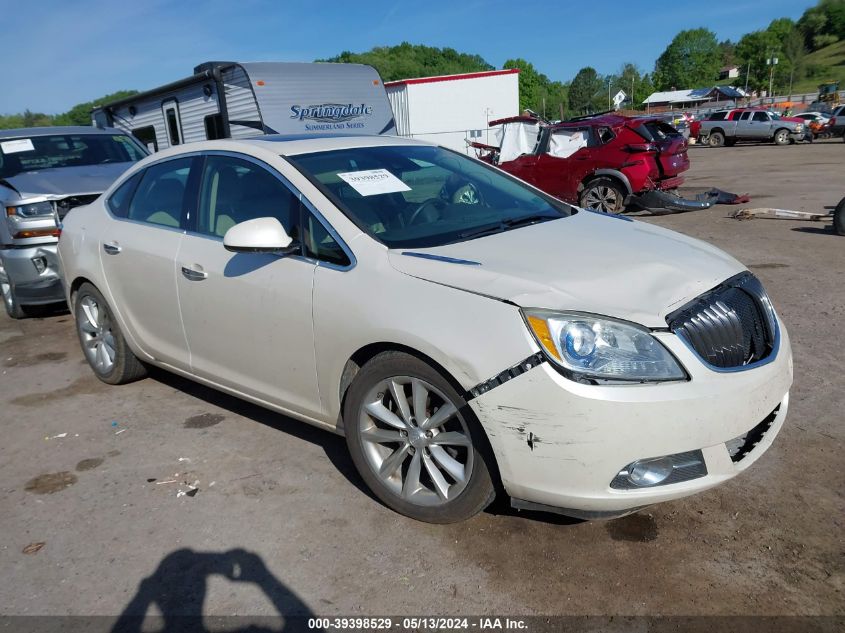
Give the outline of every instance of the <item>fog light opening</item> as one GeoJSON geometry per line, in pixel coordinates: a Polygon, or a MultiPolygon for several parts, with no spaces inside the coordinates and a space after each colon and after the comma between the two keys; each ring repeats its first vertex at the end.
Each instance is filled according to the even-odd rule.
{"type": "Polygon", "coordinates": [[[659,457],[658,458],[639,460],[629,465],[627,477],[630,482],[636,486],[643,487],[658,485],[670,476],[673,470],[673,462],[669,456],[659,457]]]}
{"type": "Polygon", "coordinates": [[[43,257],[39,256],[37,257],[33,257],[32,261],[38,273],[38,274],[42,274],[47,268],[47,260],[43,257]]]}
{"type": "Polygon", "coordinates": [[[701,449],[682,453],[650,458],[641,459],[631,463],[619,471],[610,484],[611,489],[624,490],[641,489],[682,482],[708,475],[701,449]]]}

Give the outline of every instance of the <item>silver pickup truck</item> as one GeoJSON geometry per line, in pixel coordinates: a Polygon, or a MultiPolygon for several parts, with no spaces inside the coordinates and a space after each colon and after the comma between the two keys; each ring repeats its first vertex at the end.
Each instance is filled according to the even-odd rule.
{"type": "Polygon", "coordinates": [[[56,250],[61,220],[72,208],[88,204],[98,197],[109,185],[133,163],[149,154],[134,138],[118,130],[87,127],[47,127],[6,130],[0,130],[0,208],[3,212],[0,222],[0,289],[7,314],[14,319],[27,316],[27,307],[64,301],[56,250]]]}
{"type": "Polygon", "coordinates": [[[785,145],[805,139],[807,128],[804,121],[799,119],[794,120],[782,117],[776,113],[758,109],[734,109],[713,112],[707,119],[701,121],[699,135],[702,141],[712,147],[731,146],[738,141],[769,141],[779,145],[785,145]]]}

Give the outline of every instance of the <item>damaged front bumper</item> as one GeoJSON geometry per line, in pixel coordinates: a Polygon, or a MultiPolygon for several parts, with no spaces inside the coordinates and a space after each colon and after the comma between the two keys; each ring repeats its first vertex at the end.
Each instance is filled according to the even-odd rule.
{"type": "Polygon", "coordinates": [[[4,273],[14,286],[17,301],[24,305],[36,305],[65,302],[56,243],[5,249],[0,252],[4,273]]]}
{"type": "Polygon", "coordinates": [[[792,362],[788,336],[781,323],[782,338],[772,362],[744,371],[723,372],[710,369],[672,333],[663,332],[655,334],[687,369],[691,379],[683,382],[621,385],[594,385],[578,383],[561,376],[547,361],[484,392],[469,401],[489,437],[505,489],[517,508],[550,510],[584,519],[619,517],[651,504],[684,497],[723,483],[746,469],[768,449],[784,422],[788,406],[788,392],[792,379],[792,362]],[[683,462],[680,471],[657,486],[619,486],[620,478],[632,464],[662,458],[670,459],[694,453],[702,463],[691,468],[683,462]]]}
{"type": "Polygon", "coordinates": [[[628,197],[626,201],[626,206],[657,212],[685,212],[706,209],[711,207],[716,202],[709,200],[691,200],[683,198],[672,192],[661,190],[649,190],[637,194],[633,194],[628,197]]]}

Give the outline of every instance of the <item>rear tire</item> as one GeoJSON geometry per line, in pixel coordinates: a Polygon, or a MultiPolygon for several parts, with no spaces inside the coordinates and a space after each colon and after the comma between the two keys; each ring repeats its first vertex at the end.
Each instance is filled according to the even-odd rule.
{"type": "Polygon", "coordinates": [[[790,144],[791,140],[788,130],[783,128],[776,131],[773,138],[775,144],[781,146],[790,144]]]}
{"type": "Polygon", "coordinates": [[[708,138],[708,145],[711,147],[722,147],[725,143],[725,137],[723,133],[718,131],[714,131],[716,132],[711,132],[708,138]]]}
{"type": "Polygon", "coordinates": [[[615,179],[607,177],[599,177],[591,180],[586,183],[580,195],[579,203],[582,208],[606,213],[617,214],[623,211],[626,192],[615,179]]]}
{"type": "Polygon", "coordinates": [[[490,471],[494,464],[489,461],[486,436],[472,411],[458,392],[437,370],[416,357],[392,350],[378,355],[365,364],[356,375],[346,395],[343,413],[345,435],[351,457],[360,475],[374,494],[386,505],[397,512],[421,521],[442,524],[457,522],[470,518],[488,506],[496,495],[490,471]]]}
{"type": "Polygon", "coordinates": [[[833,229],[836,234],[845,236],[845,197],[839,203],[834,211],[833,222],[833,229]]]}
{"type": "Polygon", "coordinates": [[[147,375],[146,368],[130,349],[109,306],[100,292],[91,283],[84,283],[77,292],[73,301],[73,309],[78,337],[85,357],[96,376],[105,383],[114,385],[130,383],[147,375]]]}

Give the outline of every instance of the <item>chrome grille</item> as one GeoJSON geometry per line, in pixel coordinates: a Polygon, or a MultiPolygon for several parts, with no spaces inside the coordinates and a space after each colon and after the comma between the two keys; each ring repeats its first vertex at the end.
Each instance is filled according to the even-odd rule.
{"type": "Polygon", "coordinates": [[[775,343],[777,326],[771,304],[759,280],[750,273],[743,273],[730,279],[718,287],[706,293],[667,317],[667,323],[672,331],[687,342],[705,362],[719,368],[738,368],[764,359],[772,353],[775,343]]]}

